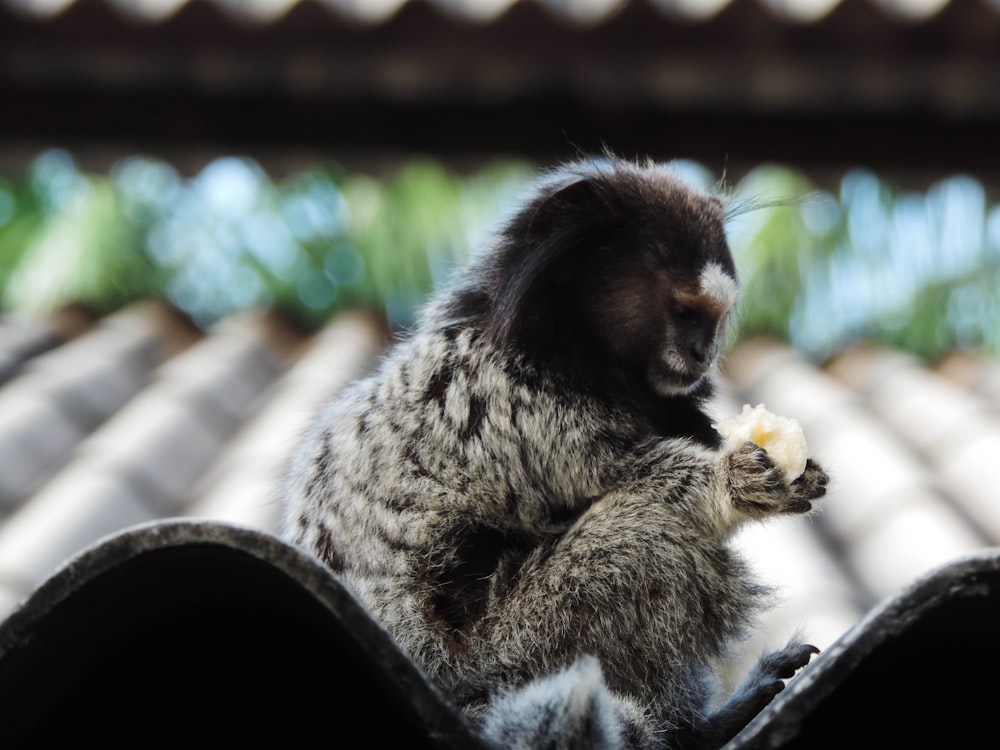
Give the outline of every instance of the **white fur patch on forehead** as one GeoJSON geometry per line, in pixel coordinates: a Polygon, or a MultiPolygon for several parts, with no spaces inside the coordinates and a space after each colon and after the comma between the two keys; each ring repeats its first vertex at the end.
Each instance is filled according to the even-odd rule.
{"type": "Polygon", "coordinates": [[[740,290],[737,281],[717,263],[709,262],[702,270],[700,277],[700,293],[712,300],[724,310],[728,310],[734,306],[740,295],[740,290]]]}

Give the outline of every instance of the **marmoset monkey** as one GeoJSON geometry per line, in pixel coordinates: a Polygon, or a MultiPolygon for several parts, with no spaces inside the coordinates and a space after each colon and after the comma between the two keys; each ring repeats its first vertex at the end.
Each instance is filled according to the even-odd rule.
{"type": "Polygon", "coordinates": [[[286,534],[334,570],[438,687],[500,747],[684,748],[721,746],[771,699],[816,650],[798,642],[763,658],[740,688],[713,710],[711,665],[745,632],[768,592],[725,541],[740,522],[807,510],[825,492],[826,474],[811,458],[803,475],[790,482],[760,446],[725,445],[706,412],[721,335],[740,292],[726,236],[724,200],[692,190],[666,167],[609,157],[571,163],[548,174],[485,250],[425,307],[413,331],[393,348],[373,375],[343,391],[322,410],[297,450],[288,470],[286,534]]]}

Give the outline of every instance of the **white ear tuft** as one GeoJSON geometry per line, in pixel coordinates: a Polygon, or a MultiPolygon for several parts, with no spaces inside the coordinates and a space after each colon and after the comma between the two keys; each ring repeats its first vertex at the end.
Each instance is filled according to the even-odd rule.
{"type": "Polygon", "coordinates": [[[722,308],[727,310],[734,306],[740,295],[740,290],[736,279],[717,263],[711,262],[705,265],[700,276],[700,290],[702,294],[711,299],[722,308]]]}

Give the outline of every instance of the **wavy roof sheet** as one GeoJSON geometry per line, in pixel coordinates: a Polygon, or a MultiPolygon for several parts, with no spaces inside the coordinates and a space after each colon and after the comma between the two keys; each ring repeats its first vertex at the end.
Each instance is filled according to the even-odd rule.
{"type": "MultiPolygon", "coordinates": [[[[902,22],[920,22],[932,18],[950,4],[960,4],[958,0],[648,0],[666,15],[683,21],[696,22],[704,21],[727,11],[730,6],[753,3],[776,19],[799,23],[813,23],[824,18],[841,6],[863,2],[870,5],[887,19],[902,22]]],[[[184,10],[185,6],[207,2],[216,5],[235,19],[257,23],[271,23],[288,13],[294,6],[311,2],[324,6],[335,15],[367,22],[377,21],[390,17],[403,5],[414,0],[97,0],[111,6],[124,17],[147,23],[160,22],[184,10]]],[[[518,3],[538,3],[557,16],[579,22],[598,22],[611,16],[631,0],[425,0],[447,13],[474,21],[487,21],[501,15],[518,3]]],[[[42,19],[54,17],[72,6],[96,0],[0,0],[4,4],[27,15],[42,19]]]]}

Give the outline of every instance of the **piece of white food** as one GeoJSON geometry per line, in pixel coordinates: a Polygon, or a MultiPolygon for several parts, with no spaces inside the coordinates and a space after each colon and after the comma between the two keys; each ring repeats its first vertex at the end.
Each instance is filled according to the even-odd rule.
{"type": "Polygon", "coordinates": [[[747,403],[741,414],[721,421],[713,426],[732,444],[739,445],[749,441],[765,449],[771,459],[783,469],[788,480],[792,481],[804,472],[807,460],[808,450],[804,434],[798,422],[793,419],[776,415],[768,411],[762,403],[753,408],[747,403]]]}

